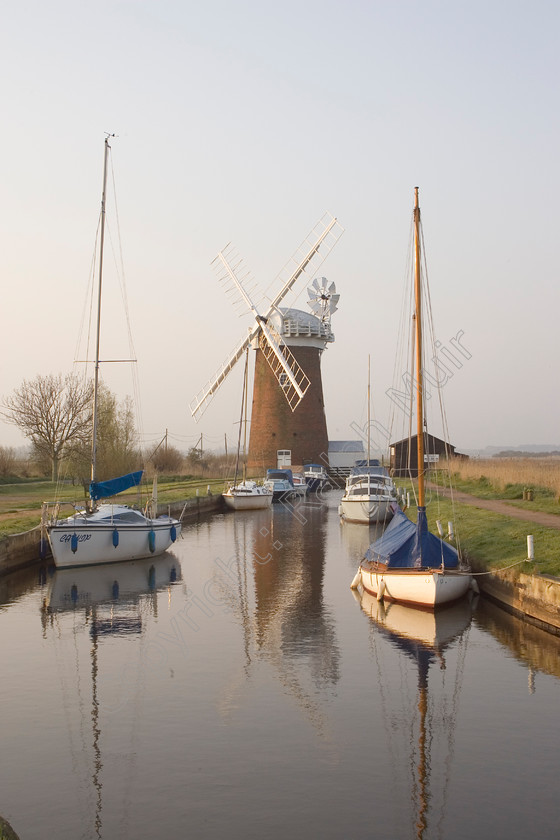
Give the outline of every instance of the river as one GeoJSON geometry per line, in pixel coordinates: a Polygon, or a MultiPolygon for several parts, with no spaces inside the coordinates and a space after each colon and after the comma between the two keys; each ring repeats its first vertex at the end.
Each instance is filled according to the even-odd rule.
{"type": "Polygon", "coordinates": [[[554,838],[558,836],[560,757],[560,640],[513,618],[483,599],[468,600],[435,615],[359,597],[349,589],[360,557],[375,533],[366,526],[338,522],[338,491],[291,509],[275,504],[271,511],[219,514],[185,526],[181,538],[165,556],[142,562],[56,572],[38,567],[0,579],[0,815],[9,820],[21,840],[160,837],[295,840],[302,838],[454,838],[554,838]]]}

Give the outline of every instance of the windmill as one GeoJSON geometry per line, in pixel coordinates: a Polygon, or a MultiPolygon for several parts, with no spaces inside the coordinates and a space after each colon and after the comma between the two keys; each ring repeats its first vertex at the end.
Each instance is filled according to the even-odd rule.
{"type": "MultiPolygon", "coordinates": [[[[298,310],[281,310],[280,305],[297,280],[305,273],[312,276],[335,245],[344,231],[337,219],[326,213],[302,243],[279,276],[281,289],[267,306],[262,299],[255,301],[257,288],[253,277],[231,244],[225,247],[211,263],[228,295],[233,295],[236,306],[240,304],[253,315],[254,324],[221,366],[213,378],[192,401],[190,406],[193,417],[199,419],[220,386],[249,346],[253,346],[257,351],[255,365],[255,382],[253,390],[253,415],[257,404],[266,412],[262,421],[270,431],[270,437],[277,438],[278,450],[290,435],[284,434],[287,421],[283,414],[296,416],[298,407],[306,394],[320,388],[322,402],[322,387],[320,381],[312,384],[312,377],[289,347],[283,320],[283,312],[294,312],[298,310]],[[275,398],[269,412],[266,408],[272,390],[275,398]],[[277,408],[278,396],[283,404],[279,418],[277,408]],[[263,362],[267,372],[264,376],[258,372],[263,362]],[[280,421],[282,429],[276,429],[280,421]]],[[[264,457],[268,466],[274,466],[276,458],[271,464],[272,451],[264,453],[260,445],[257,461],[264,457]]],[[[254,462],[253,427],[249,447],[249,465],[254,462]]]]}

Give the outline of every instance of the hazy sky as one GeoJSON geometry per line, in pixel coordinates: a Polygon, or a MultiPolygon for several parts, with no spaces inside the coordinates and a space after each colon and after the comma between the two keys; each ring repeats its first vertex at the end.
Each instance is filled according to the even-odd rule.
{"type": "MultiPolygon", "coordinates": [[[[461,450],[492,445],[559,444],[558,331],[559,305],[557,250],[560,193],[559,154],[560,5],[555,0],[403,1],[257,0],[21,1],[5,7],[0,35],[3,91],[1,239],[2,325],[0,332],[0,396],[7,396],[27,378],[72,370],[89,278],[100,199],[104,132],[116,132],[112,147],[127,290],[141,389],[144,440],[157,442],[168,428],[171,442],[185,450],[203,435],[205,448],[218,448],[236,436],[242,369],[233,372],[197,425],[191,418],[188,404],[242,337],[251,322],[233,310],[209,265],[224,244],[233,241],[263,289],[270,285],[325,210],[336,216],[346,231],[320,271],[342,295],[332,324],[337,339],[323,355],[323,381],[330,439],[354,438],[350,424],[364,422],[368,353],[371,357],[374,414],[384,422],[390,412],[385,392],[391,385],[415,185],[419,186],[437,338],[444,344],[459,333],[471,356],[443,389],[451,440],[461,450]]],[[[122,312],[108,293],[102,356],[121,358],[122,312]]],[[[106,365],[103,378],[120,397],[132,392],[127,377],[106,365]]],[[[16,429],[0,421],[0,445],[17,446],[25,441],[16,429]]],[[[299,285],[299,305],[305,309],[305,284],[299,285]]]]}

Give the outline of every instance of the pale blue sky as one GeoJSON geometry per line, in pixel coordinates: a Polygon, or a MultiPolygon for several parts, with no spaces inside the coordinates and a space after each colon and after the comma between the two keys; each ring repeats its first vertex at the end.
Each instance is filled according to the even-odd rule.
{"type": "MultiPolygon", "coordinates": [[[[72,369],[99,210],[104,131],[116,132],[113,155],[132,328],[138,357],[145,439],[157,441],[167,429],[180,449],[194,444],[202,433],[210,449],[236,436],[242,370],[236,370],[196,425],[187,405],[237,343],[249,323],[234,312],[208,265],[220,249],[232,240],[265,289],[326,210],[336,215],[346,232],[319,272],[335,284],[342,299],[332,322],[337,341],[323,354],[323,380],[330,438],[354,437],[349,424],[364,422],[368,353],[372,359],[374,413],[383,421],[390,415],[385,390],[391,386],[414,186],[419,185],[437,336],[444,343],[460,332],[472,357],[444,388],[451,440],[462,450],[494,444],[560,443],[557,376],[559,291],[557,266],[559,110],[558,103],[560,6],[555,2],[472,2],[352,2],[234,2],[151,0],[19,2],[4,10],[0,44],[3,95],[1,239],[2,327],[0,334],[0,395],[6,396],[25,379],[72,369]]],[[[106,354],[123,353],[115,337],[123,316],[107,317],[106,354]]],[[[120,397],[131,390],[127,379],[112,366],[104,378],[120,397]]],[[[0,422],[0,445],[18,446],[24,440],[14,428],[0,422]]]]}

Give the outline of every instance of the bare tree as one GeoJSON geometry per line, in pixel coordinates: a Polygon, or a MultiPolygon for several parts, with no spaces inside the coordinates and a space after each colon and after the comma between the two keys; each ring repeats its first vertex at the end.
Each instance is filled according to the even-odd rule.
{"type": "Polygon", "coordinates": [[[74,374],[62,375],[37,376],[34,380],[26,381],[7,398],[3,402],[3,411],[0,412],[8,422],[18,427],[32,443],[35,451],[39,454],[48,458],[52,466],[52,479],[54,483],[57,479],[60,460],[73,446],[83,444],[91,434],[92,384],[84,382],[74,374]]]}
{"type": "Polygon", "coordinates": [[[150,460],[156,472],[169,474],[176,473],[180,470],[183,459],[182,453],[175,447],[167,444],[165,447],[159,448],[152,455],[150,460]]]}

